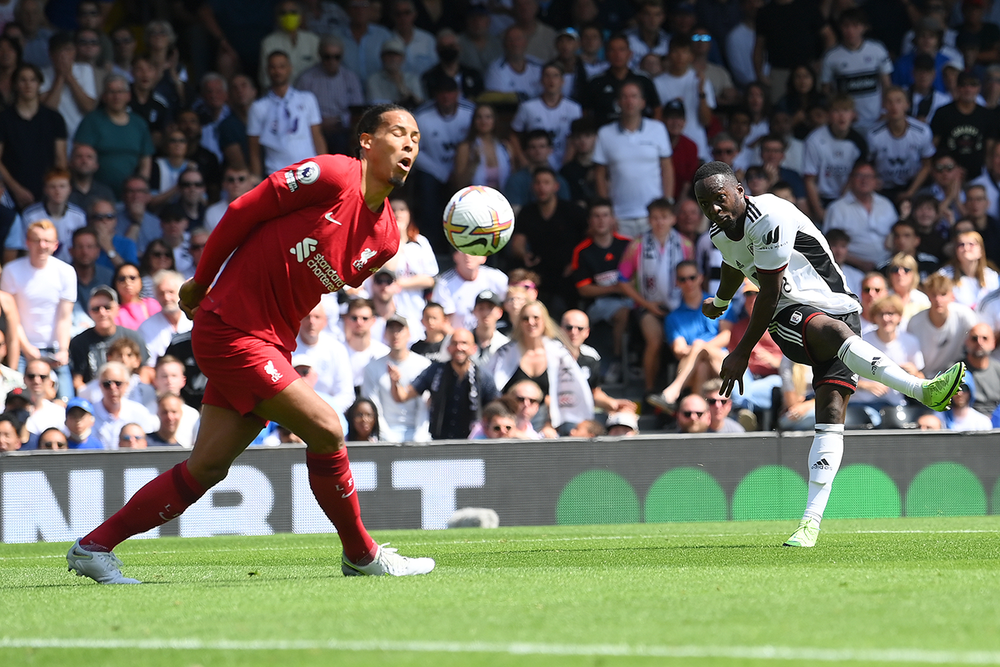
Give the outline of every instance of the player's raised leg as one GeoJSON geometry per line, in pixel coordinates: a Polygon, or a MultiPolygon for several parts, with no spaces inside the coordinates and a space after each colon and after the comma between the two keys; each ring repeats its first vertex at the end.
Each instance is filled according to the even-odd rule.
{"type": "Polygon", "coordinates": [[[881,351],[863,339],[842,322],[824,315],[819,315],[807,326],[810,348],[822,352],[823,356],[818,358],[825,359],[831,350],[854,372],[860,376],[877,381],[910,397],[937,411],[946,411],[952,398],[958,392],[965,374],[965,365],[960,361],[935,378],[927,379],[917,378],[904,370],[881,351]]]}
{"type": "Polygon", "coordinates": [[[120,575],[120,561],[111,551],[128,538],[166,523],[179,516],[210,488],[225,478],[232,463],[260,431],[261,423],[257,417],[244,417],[236,411],[204,404],[198,435],[190,458],[158,476],[144,486],[117,512],[94,530],[78,540],[68,552],[67,559],[70,570],[104,584],[127,584],[141,582],[120,575]]]}
{"type": "Polygon", "coordinates": [[[340,420],[333,408],[324,401],[304,381],[296,380],[277,395],[258,404],[254,412],[262,417],[282,424],[304,440],[308,448],[306,456],[310,485],[318,503],[336,528],[343,545],[342,570],[345,575],[387,575],[400,576],[426,574],[433,570],[435,563],[432,558],[409,558],[397,554],[395,549],[377,545],[369,535],[362,522],[359,503],[346,449],[340,420]]]}

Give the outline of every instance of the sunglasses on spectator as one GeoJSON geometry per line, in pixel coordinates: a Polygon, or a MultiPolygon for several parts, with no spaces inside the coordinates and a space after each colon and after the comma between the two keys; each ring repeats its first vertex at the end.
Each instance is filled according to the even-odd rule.
{"type": "Polygon", "coordinates": [[[119,439],[120,441],[131,442],[137,441],[146,440],[146,436],[130,435],[121,435],[119,439]]]}
{"type": "Polygon", "coordinates": [[[109,311],[113,308],[111,304],[101,304],[97,305],[91,306],[89,310],[93,313],[97,313],[103,311],[109,311]]]}
{"type": "Polygon", "coordinates": [[[879,287],[868,286],[866,287],[862,287],[861,291],[868,293],[877,293],[885,291],[885,288],[879,287]]]}
{"type": "Polygon", "coordinates": [[[90,220],[96,221],[103,220],[110,220],[118,218],[116,213],[93,213],[88,216],[90,220]]]}
{"type": "Polygon", "coordinates": [[[711,42],[712,40],[711,35],[705,34],[695,34],[690,37],[693,42],[711,42]]]}
{"type": "Polygon", "coordinates": [[[349,316],[350,320],[357,322],[359,321],[364,322],[371,320],[373,316],[361,316],[355,315],[353,316],[349,316]]]}
{"type": "Polygon", "coordinates": [[[935,166],[935,170],[939,172],[951,171],[955,169],[956,165],[954,164],[940,164],[935,166]]]}
{"type": "Polygon", "coordinates": [[[677,280],[679,283],[683,283],[691,281],[695,281],[699,279],[697,275],[691,275],[689,276],[678,276],[677,280]]]}
{"type": "Polygon", "coordinates": [[[729,403],[731,399],[725,398],[709,398],[705,401],[710,405],[725,405],[729,403]]]}
{"type": "Polygon", "coordinates": [[[58,440],[47,440],[39,443],[39,447],[43,449],[60,449],[68,447],[68,443],[64,441],[58,440]]]}
{"type": "Polygon", "coordinates": [[[43,380],[49,377],[48,374],[33,374],[27,373],[23,376],[29,380],[43,380]]]}
{"type": "Polygon", "coordinates": [[[200,244],[196,244],[193,243],[189,244],[189,250],[192,251],[196,251],[204,249],[205,245],[204,243],[200,244]]]}
{"type": "Polygon", "coordinates": [[[245,175],[241,175],[237,176],[228,176],[224,179],[226,183],[242,183],[247,181],[248,177],[245,175]]]}
{"type": "Polygon", "coordinates": [[[680,414],[690,419],[700,418],[706,413],[703,411],[681,411],[680,414]]]}
{"type": "Polygon", "coordinates": [[[573,325],[565,324],[567,325],[563,325],[563,329],[569,332],[574,332],[578,331],[582,332],[587,330],[589,327],[573,325]]]}
{"type": "Polygon", "coordinates": [[[124,383],[123,381],[111,380],[105,380],[100,383],[102,387],[108,389],[112,387],[112,386],[120,388],[124,383]]]}
{"type": "Polygon", "coordinates": [[[902,266],[891,266],[889,270],[892,273],[898,273],[900,272],[909,273],[913,272],[911,268],[902,266]]]}
{"type": "Polygon", "coordinates": [[[181,181],[181,188],[196,187],[204,187],[204,181],[181,181]]]}
{"type": "Polygon", "coordinates": [[[375,276],[373,280],[376,284],[383,285],[387,285],[391,284],[396,281],[393,276],[385,274],[375,276]]]}
{"type": "Polygon", "coordinates": [[[514,398],[519,402],[524,403],[528,403],[537,405],[541,403],[541,399],[531,397],[521,396],[515,396],[514,398]]]}
{"type": "Polygon", "coordinates": [[[509,433],[512,429],[512,425],[494,425],[490,428],[492,432],[497,433],[503,432],[504,433],[509,433]]]}
{"type": "Polygon", "coordinates": [[[140,276],[136,275],[121,275],[116,278],[116,282],[122,282],[129,281],[140,280],[140,276]]]}
{"type": "Polygon", "coordinates": [[[152,258],[158,258],[163,259],[172,257],[172,253],[164,251],[154,251],[149,253],[152,258]]]}

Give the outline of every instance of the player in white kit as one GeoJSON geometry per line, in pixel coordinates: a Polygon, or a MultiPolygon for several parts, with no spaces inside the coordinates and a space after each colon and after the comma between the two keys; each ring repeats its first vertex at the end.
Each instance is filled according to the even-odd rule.
{"type": "Polygon", "coordinates": [[[716,161],[701,166],[694,176],[694,190],[699,205],[712,224],[710,232],[724,259],[717,295],[704,301],[702,312],[714,320],[722,315],[746,276],[761,289],[746,334],[721,364],[722,393],[728,397],[738,382],[742,393],[742,380],[752,350],[767,328],[787,358],[813,367],[816,406],[815,433],[809,456],[809,494],[803,518],[796,532],[785,542],[785,546],[814,547],[830,489],[843,457],[843,439],[846,405],[856,388],[859,375],[893,388],[939,412],[946,410],[953,395],[960,389],[966,368],[959,362],[936,378],[925,381],[909,374],[860,337],[860,303],[847,287],[844,276],[834,260],[826,240],[812,222],[792,204],[773,195],[747,196],[728,164],[716,161]]]}

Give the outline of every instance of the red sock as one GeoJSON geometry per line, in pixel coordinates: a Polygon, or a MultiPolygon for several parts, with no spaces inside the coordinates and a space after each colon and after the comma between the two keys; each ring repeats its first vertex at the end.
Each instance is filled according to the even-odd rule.
{"type": "Polygon", "coordinates": [[[311,489],[319,505],[337,529],[346,556],[353,564],[365,565],[373,560],[378,548],[365,528],[361,519],[359,503],[350,467],[346,447],[331,454],[323,454],[305,453],[311,489]]]}
{"type": "Polygon", "coordinates": [[[185,460],[144,485],[120,510],[81,540],[81,546],[92,551],[110,551],[126,539],[161,525],[179,516],[207,491],[190,473],[185,460]]]}

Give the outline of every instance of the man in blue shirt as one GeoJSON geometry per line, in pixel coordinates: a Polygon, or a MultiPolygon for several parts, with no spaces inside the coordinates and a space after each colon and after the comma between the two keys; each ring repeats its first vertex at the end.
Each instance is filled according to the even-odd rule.
{"type": "Polygon", "coordinates": [[[648,396],[647,400],[650,404],[672,412],[683,389],[687,387],[696,392],[706,380],[719,375],[722,362],[728,353],[727,349],[732,323],[724,319],[711,320],[702,314],[701,307],[703,300],[709,297],[703,290],[702,277],[695,262],[691,260],[679,262],[676,268],[676,283],[680,288],[682,297],[680,305],[667,316],[665,323],[666,340],[679,363],[676,377],[661,394],[648,396]]]}

